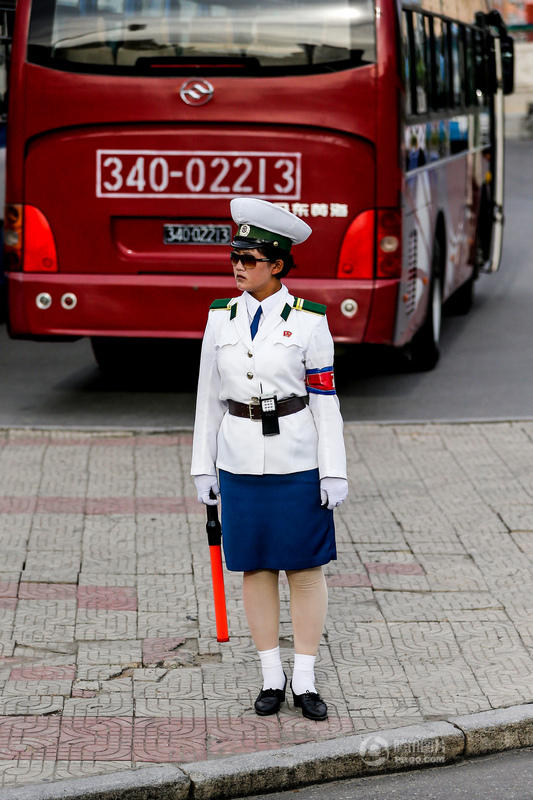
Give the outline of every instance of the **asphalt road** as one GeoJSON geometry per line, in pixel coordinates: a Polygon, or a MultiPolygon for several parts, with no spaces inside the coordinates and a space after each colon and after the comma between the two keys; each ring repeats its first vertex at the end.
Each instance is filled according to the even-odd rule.
{"type": "MultiPolygon", "coordinates": [[[[378,349],[349,348],[337,356],[337,383],[344,419],[355,421],[465,420],[533,418],[533,263],[530,240],[533,209],[533,142],[512,141],[507,144],[506,223],[502,269],[496,276],[482,276],[477,283],[474,308],[468,316],[444,319],[440,362],[432,373],[406,374],[397,369],[393,361],[378,349]]],[[[112,382],[103,378],[96,367],[88,340],[61,344],[9,341],[4,327],[0,327],[0,426],[141,427],[165,429],[192,425],[194,406],[195,362],[175,347],[168,350],[156,380],[133,374],[130,380],[112,382]]]]}
{"type": "Polygon", "coordinates": [[[533,752],[531,748],[524,749],[462,761],[458,764],[394,774],[361,778],[345,781],[337,781],[280,793],[249,797],[248,800],[501,800],[531,800],[533,796],[533,752]]]}

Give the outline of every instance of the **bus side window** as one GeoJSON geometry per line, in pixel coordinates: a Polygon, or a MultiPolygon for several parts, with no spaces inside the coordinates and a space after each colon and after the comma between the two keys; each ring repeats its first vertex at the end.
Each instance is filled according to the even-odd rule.
{"type": "Polygon", "coordinates": [[[450,95],[449,68],[447,33],[447,27],[443,21],[439,18],[435,16],[433,23],[435,50],[436,72],[436,98],[437,102],[436,106],[439,110],[448,108],[450,95]]]}
{"type": "Polygon", "coordinates": [[[462,26],[456,23],[450,23],[451,44],[452,89],[453,105],[457,115],[450,120],[450,153],[455,154],[468,149],[468,126],[467,117],[464,111],[465,101],[465,93],[464,42],[462,26]]]}
{"type": "Polygon", "coordinates": [[[465,74],[465,90],[466,94],[465,103],[468,106],[476,105],[475,80],[474,55],[473,30],[465,26],[464,31],[465,74]]]}
{"type": "Polygon", "coordinates": [[[414,68],[416,111],[417,114],[425,114],[428,110],[428,73],[426,63],[426,48],[425,39],[424,20],[421,14],[414,12],[413,17],[414,68]]]}
{"type": "Polygon", "coordinates": [[[436,80],[436,57],[433,30],[433,18],[429,16],[423,16],[425,32],[426,54],[425,60],[427,72],[428,104],[431,109],[438,109],[437,101],[436,80]]]}
{"type": "Polygon", "coordinates": [[[476,91],[480,105],[486,105],[487,101],[487,88],[488,84],[487,69],[487,61],[485,51],[486,44],[483,33],[479,30],[474,30],[474,54],[475,76],[475,85],[476,91]]]}
{"type": "Polygon", "coordinates": [[[459,61],[461,88],[461,103],[464,107],[468,105],[468,93],[466,67],[466,61],[465,42],[466,42],[464,25],[460,24],[458,27],[458,39],[459,61]]]}
{"type": "Polygon", "coordinates": [[[410,11],[407,11],[402,14],[402,42],[403,68],[405,91],[405,112],[406,116],[411,116],[414,111],[413,97],[414,91],[414,87],[411,50],[412,30],[412,15],[410,11]]]}
{"type": "Polygon", "coordinates": [[[459,26],[455,23],[451,23],[450,27],[451,39],[451,56],[452,78],[452,89],[453,103],[454,107],[459,108],[463,106],[462,81],[462,69],[459,30],[459,26]]]}

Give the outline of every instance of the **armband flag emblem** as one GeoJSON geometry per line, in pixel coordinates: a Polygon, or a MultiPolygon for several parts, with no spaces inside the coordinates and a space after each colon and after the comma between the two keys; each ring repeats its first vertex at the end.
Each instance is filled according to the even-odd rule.
{"type": "Polygon", "coordinates": [[[306,371],[306,385],[308,393],[313,393],[325,395],[336,395],[333,366],[328,366],[321,369],[311,369],[306,371]]]}

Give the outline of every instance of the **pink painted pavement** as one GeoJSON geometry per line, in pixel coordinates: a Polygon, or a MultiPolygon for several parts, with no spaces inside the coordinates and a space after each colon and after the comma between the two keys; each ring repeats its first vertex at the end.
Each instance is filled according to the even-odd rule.
{"type": "Polygon", "coordinates": [[[7,581],[0,581],[0,597],[17,597],[18,582],[14,580],[9,580],[7,581]]]}
{"type": "Polygon", "coordinates": [[[46,680],[74,680],[76,672],[76,665],[70,665],[58,666],[52,665],[40,665],[19,666],[12,669],[8,679],[12,681],[19,680],[24,680],[28,681],[33,680],[37,681],[46,680]]]}
{"type": "Polygon", "coordinates": [[[369,562],[364,564],[370,573],[391,575],[389,574],[408,575],[421,575],[425,574],[422,565],[415,563],[396,563],[374,562],[369,562]]]}
{"type": "Polygon", "coordinates": [[[20,582],[18,595],[20,599],[75,599],[77,594],[76,590],[76,586],[69,584],[42,583],[20,582]]]}
{"type": "Polygon", "coordinates": [[[177,638],[147,638],[143,640],[143,663],[145,666],[159,663],[160,662],[170,662],[174,659],[178,660],[177,649],[186,642],[184,638],[177,638]]]}
{"type": "Polygon", "coordinates": [[[85,608],[115,610],[128,610],[135,611],[137,608],[137,592],[135,587],[114,587],[85,585],[77,587],[77,600],[79,608],[85,608]]]}

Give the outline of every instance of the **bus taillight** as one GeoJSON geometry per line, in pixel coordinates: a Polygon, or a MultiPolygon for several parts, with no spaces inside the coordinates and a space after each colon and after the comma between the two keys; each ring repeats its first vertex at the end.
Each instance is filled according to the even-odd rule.
{"type": "Polygon", "coordinates": [[[401,278],[401,212],[396,209],[365,210],[357,216],[351,224],[345,236],[341,250],[337,274],[337,278],[371,279],[375,278],[401,278]],[[374,261],[376,261],[376,269],[374,273],[374,261]]]}
{"type": "Polygon", "coordinates": [[[375,211],[371,209],[360,213],[352,222],[344,238],[341,250],[337,273],[337,278],[370,279],[374,278],[374,243],[375,211]]]}
{"type": "Polygon", "coordinates": [[[401,213],[396,209],[380,209],[377,214],[376,249],[376,278],[400,278],[402,269],[401,246],[401,213]]]}
{"type": "Polygon", "coordinates": [[[39,209],[31,205],[10,204],[6,205],[4,240],[7,266],[8,270],[21,270],[31,272],[57,272],[58,268],[55,242],[49,222],[39,209]]]}
{"type": "Polygon", "coordinates": [[[33,272],[57,272],[57,258],[55,242],[49,222],[39,209],[30,205],[24,205],[23,235],[23,260],[22,267],[24,271],[33,272]]]}

